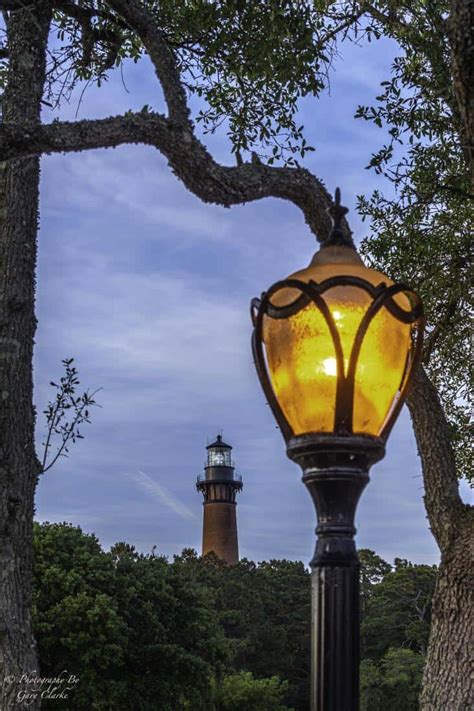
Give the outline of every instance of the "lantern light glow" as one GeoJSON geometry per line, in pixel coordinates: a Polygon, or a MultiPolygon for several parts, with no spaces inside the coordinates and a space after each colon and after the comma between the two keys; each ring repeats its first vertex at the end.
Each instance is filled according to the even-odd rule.
{"type": "MultiPolygon", "coordinates": [[[[310,433],[357,434],[385,438],[393,422],[392,415],[404,391],[417,354],[421,330],[421,304],[415,294],[402,285],[396,285],[386,276],[365,266],[355,251],[348,247],[332,246],[318,252],[308,267],[295,273],[269,290],[262,301],[253,300],[255,331],[261,331],[261,360],[267,373],[264,380],[271,389],[279,421],[283,420],[287,437],[310,433]]],[[[255,355],[259,360],[259,345],[254,343],[255,355]]]]}

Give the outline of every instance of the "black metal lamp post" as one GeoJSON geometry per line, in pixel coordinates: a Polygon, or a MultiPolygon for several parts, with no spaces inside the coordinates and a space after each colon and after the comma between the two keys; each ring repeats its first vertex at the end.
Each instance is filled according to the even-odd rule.
{"type": "Polygon", "coordinates": [[[356,711],[359,707],[359,564],[354,539],[354,518],[358,500],[369,479],[369,467],[384,457],[386,440],[403,404],[413,371],[421,352],[423,329],[422,302],[406,285],[393,283],[388,277],[364,265],[347,233],[342,230],[341,221],[347,209],[340,205],[340,193],[337,189],[335,205],[331,210],[334,221],[333,231],[308,267],[273,285],[261,298],[252,300],[253,352],[259,379],[286,442],[288,457],[301,466],[305,483],[315,504],[318,521],[316,551],[310,564],[312,569],[312,670],[311,711],[356,711]]]}

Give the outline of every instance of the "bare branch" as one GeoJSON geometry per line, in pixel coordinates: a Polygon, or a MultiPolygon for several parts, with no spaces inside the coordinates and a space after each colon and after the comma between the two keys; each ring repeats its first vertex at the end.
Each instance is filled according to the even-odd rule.
{"type": "Polygon", "coordinates": [[[369,2],[361,2],[361,9],[370,15],[376,20],[386,27],[404,31],[409,29],[409,25],[404,22],[394,10],[389,11],[388,13],[384,13],[379,9],[375,7],[369,2]]]}
{"type": "Polygon", "coordinates": [[[322,182],[304,168],[273,167],[246,163],[240,166],[230,167],[218,164],[200,141],[195,137],[190,126],[178,126],[160,114],[142,111],[99,120],[72,122],[58,122],[46,125],[35,125],[23,126],[5,123],[0,125],[0,159],[4,160],[33,155],[80,151],[89,149],[112,147],[130,143],[152,145],[166,156],[173,171],[189,190],[205,202],[219,204],[227,207],[269,197],[275,197],[291,201],[301,209],[310,228],[321,242],[329,235],[331,220],[325,209],[331,204],[331,199],[322,182]]]}
{"type": "Polygon", "coordinates": [[[84,439],[83,435],[79,432],[79,427],[86,423],[90,423],[90,409],[96,406],[100,407],[93,398],[102,388],[97,389],[90,394],[88,390],[81,395],[76,394],[77,387],[80,383],[78,376],[77,368],[73,365],[74,358],[63,359],[62,363],[65,368],[65,373],[57,383],[53,382],[49,384],[56,389],[55,400],[49,402],[44,412],[47,425],[47,436],[43,444],[44,450],[43,459],[40,465],[40,470],[43,474],[53,467],[59,457],[66,456],[70,442],[75,443],[77,439],[84,439]],[[49,454],[54,441],[57,449],[52,459],[48,462],[49,454]],[[58,436],[60,441],[59,446],[57,442],[58,436]]]}
{"type": "Polygon", "coordinates": [[[318,46],[322,49],[326,46],[328,42],[336,38],[342,32],[346,35],[348,30],[365,14],[365,8],[362,6],[358,11],[348,16],[338,25],[337,25],[324,35],[318,40],[318,46]]]}
{"type": "MultiPolygon", "coordinates": [[[[98,388],[90,394],[86,392],[85,396],[86,398],[77,411],[73,420],[64,432],[62,442],[55,455],[49,463],[47,463],[48,448],[50,447],[50,437],[52,433],[52,429],[48,433],[48,439],[41,468],[41,474],[43,474],[50,470],[61,456],[67,456],[62,453],[67,452],[67,446],[70,440],[75,436],[80,438],[84,438],[80,434],[76,433],[78,423],[86,421],[83,414],[86,408],[96,404],[93,398],[102,388],[98,388]]],[[[51,426],[54,428],[54,421],[51,426]]]]}
{"type": "Polygon", "coordinates": [[[187,106],[186,97],[177,65],[172,51],[165,39],[163,34],[157,26],[154,18],[140,5],[133,0],[106,0],[108,5],[124,19],[133,31],[137,33],[144,45],[155,68],[156,74],[162,86],[170,117],[176,124],[189,124],[189,110],[187,106]]]}

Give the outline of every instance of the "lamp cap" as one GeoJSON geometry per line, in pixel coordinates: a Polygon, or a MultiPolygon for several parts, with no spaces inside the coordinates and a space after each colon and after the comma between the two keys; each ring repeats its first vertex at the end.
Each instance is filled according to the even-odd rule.
{"type": "Polygon", "coordinates": [[[352,239],[352,234],[345,219],[344,219],[349,210],[341,204],[341,192],[338,186],[335,192],[335,197],[333,205],[327,210],[333,221],[333,226],[328,238],[321,243],[321,248],[333,246],[340,246],[349,247],[355,250],[355,246],[352,239]]]}

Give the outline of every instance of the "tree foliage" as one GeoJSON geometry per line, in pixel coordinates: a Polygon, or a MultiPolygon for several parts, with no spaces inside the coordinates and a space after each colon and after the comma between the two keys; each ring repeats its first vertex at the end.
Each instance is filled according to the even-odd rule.
{"type": "Polygon", "coordinates": [[[218,711],[284,711],[290,708],[282,703],[288,687],[288,681],[282,681],[276,676],[264,679],[255,679],[251,673],[246,671],[228,675],[223,678],[218,694],[218,711]]]}
{"type": "Polygon", "coordinates": [[[362,654],[380,660],[389,648],[407,648],[422,655],[426,654],[431,620],[431,602],[435,587],[437,570],[436,566],[416,565],[401,559],[395,559],[394,568],[385,573],[379,581],[371,587],[361,628],[361,636],[363,643],[362,654]]]}
{"type": "MultiPolygon", "coordinates": [[[[106,709],[120,700],[122,685],[119,670],[123,665],[128,636],[126,625],[119,610],[118,600],[114,592],[114,568],[111,559],[104,554],[95,536],[83,534],[80,529],[66,524],[35,524],[34,536],[35,582],[33,600],[33,613],[43,676],[55,677],[65,670],[81,679],[69,701],[78,709],[94,708],[106,709]]],[[[57,708],[57,702],[44,699],[44,708],[57,708]]]]}
{"type": "MultiPolygon", "coordinates": [[[[173,711],[177,708],[202,711],[307,710],[309,702],[310,656],[310,574],[300,562],[274,560],[257,564],[244,559],[231,568],[211,554],[200,559],[192,549],[186,549],[171,562],[157,554],[142,555],[124,541],[114,545],[108,553],[102,550],[96,538],[68,524],[35,525],[35,566],[34,617],[42,677],[58,676],[64,670],[80,679],[66,700],[70,711],[113,709],[120,711],[173,711]]],[[[362,697],[367,709],[390,708],[415,698],[420,680],[430,614],[417,618],[420,605],[429,605],[433,569],[396,559],[394,569],[372,551],[362,550],[362,593],[368,599],[363,624],[367,630],[362,671],[362,697]],[[375,706],[380,696],[382,706],[375,706]]],[[[43,708],[58,708],[59,701],[43,699],[43,708]]]]}
{"type": "Polygon", "coordinates": [[[418,711],[419,707],[418,703],[424,660],[423,656],[407,648],[389,648],[379,663],[369,658],[362,661],[360,673],[361,679],[361,694],[360,707],[361,711],[398,711],[402,708],[406,711],[418,711]]]}
{"type": "Polygon", "coordinates": [[[174,563],[190,581],[199,580],[210,586],[216,592],[215,607],[217,617],[231,646],[234,669],[250,671],[256,678],[266,678],[275,675],[290,682],[284,701],[291,706],[304,709],[309,703],[308,679],[310,660],[310,617],[311,607],[310,576],[302,563],[283,560],[274,560],[257,564],[244,558],[236,566],[228,567],[212,554],[199,558],[185,550],[182,556],[177,557],[174,563]]]}
{"type": "MultiPolygon", "coordinates": [[[[158,28],[162,38],[174,53],[182,84],[188,94],[202,99],[194,117],[206,134],[224,128],[234,154],[252,150],[271,165],[276,161],[296,166],[296,156],[303,158],[313,147],[308,144],[297,116],[300,98],[318,96],[329,84],[329,76],[339,41],[346,38],[381,37],[380,28],[373,22],[360,23],[367,9],[365,3],[337,3],[326,0],[303,2],[299,0],[261,0],[257,3],[240,0],[144,0],[142,5],[158,28]]],[[[101,0],[85,0],[78,5],[64,0],[52,0],[53,17],[44,102],[57,112],[64,101],[69,101],[76,86],[83,93],[91,83],[103,85],[114,70],[122,71],[126,60],[137,62],[148,54],[143,40],[114,8],[112,3],[101,0]]],[[[5,86],[7,57],[0,58],[0,86],[5,86]]]]}
{"type": "Polygon", "coordinates": [[[467,401],[472,375],[472,360],[470,356],[470,319],[473,307],[470,279],[472,259],[471,235],[474,193],[467,140],[454,92],[449,27],[446,23],[451,4],[442,0],[419,1],[397,5],[399,13],[383,24],[385,34],[396,40],[401,51],[393,63],[391,75],[383,82],[374,106],[359,106],[356,117],[374,123],[387,133],[388,140],[371,158],[368,167],[385,176],[389,185],[384,192],[377,190],[370,196],[359,196],[359,210],[370,222],[370,235],[363,245],[363,250],[375,267],[387,271],[393,279],[406,281],[422,296],[427,318],[427,337],[424,352],[424,363],[441,399],[450,424],[459,475],[469,478],[473,475],[469,456],[472,427],[467,401]]]}
{"type": "MultiPolygon", "coordinates": [[[[34,616],[42,676],[56,677],[65,669],[79,677],[79,682],[67,705],[72,710],[107,709],[173,711],[177,708],[208,709],[213,677],[219,674],[229,655],[227,642],[213,612],[213,591],[197,582],[191,585],[162,557],[140,555],[131,550],[117,559],[116,552],[103,553],[96,538],[66,524],[44,524],[35,528],[35,563],[34,616]]],[[[43,708],[55,708],[55,701],[44,700],[43,708]]]]}
{"type": "Polygon", "coordinates": [[[364,615],[372,598],[372,595],[376,585],[381,582],[384,578],[391,570],[391,566],[373,551],[369,549],[361,549],[358,553],[360,565],[360,591],[362,603],[362,614],[364,615]]]}

